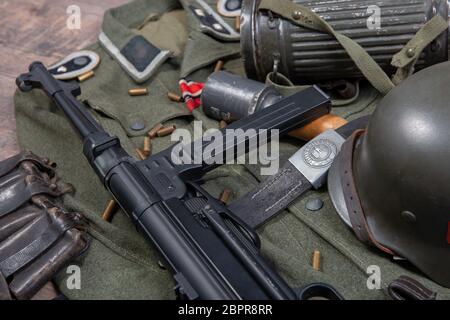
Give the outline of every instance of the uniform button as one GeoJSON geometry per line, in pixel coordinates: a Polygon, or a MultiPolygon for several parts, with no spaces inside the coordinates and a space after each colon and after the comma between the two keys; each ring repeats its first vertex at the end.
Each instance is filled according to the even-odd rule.
{"type": "Polygon", "coordinates": [[[133,122],[132,122],[130,126],[131,129],[135,131],[140,131],[144,129],[145,129],[145,125],[144,121],[138,120],[133,122]]]}
{"type": "Polygon", "coordinates": [[[321,210],[324,204],[322,200],[318,198],[312,198],[307,201],[305,206],[307,210],[312,211],[316,211],[321,210]]]}

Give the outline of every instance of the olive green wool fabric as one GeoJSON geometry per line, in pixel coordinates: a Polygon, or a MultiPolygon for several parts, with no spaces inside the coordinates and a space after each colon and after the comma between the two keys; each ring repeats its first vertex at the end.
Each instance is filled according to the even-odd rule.
{"type": "MultiPolygon", "coordinates": [[[[240,58],[238,42],[223,42],[201,32],[196,19],[188,7],[196,0],[139,0],[109,11],[105,15],[103,30],[117,47],[121,48],[137,33],[150,41],[175,53],[160,67],[154,76],[139,86],[148,88],[149,92],[147,96],[131,97],[126,92],[137,85],[99,43],[87,48],[100,54],[101,62],[93,78],[81,83],[82,99],[94,116],[110,134],[117,135],[128,152],[134,156],[135,148],[142,146],[145,133],[158,122],[192,130],[192,120],[202,120],[205,128],[217,127],[217,122],[207,118],[200,109],[189,114],[183,104],[169,101],[166,95],[168,91],[178,92],[178,81],[181,77],[204,82],[213,69],[217,59],[225,59],[225,70],[240,74],[244,74],[240,58]],[[145,129],[135,132],[129,127],[137,120],[145,122],[145,129]],[[177,28],[163,28],[164,24],[172,22],[177,17],[177,28]]],[[[155,249],[139,234],[123,212],[118,211],[110,223],[103,221],[101,215],[109,196],[82,155],[82,145],[60,110],[40,91],[17,93],[15,99],[18,134],[21,147],[49,157],[56,162],[63,180],[73,183],[77,193],[65,197],[65,204],[72,209],[84,213],[90,221],[91,246],[89,250],[75,262],[81,269],[81,289],[68,289],[69,276],[64,268],[56,279],[61,291],[71,299],[175,299],[174,284],[170,272],[158,266],[159,256],[155,249]]],[[[450,298],[450,290],[441,287],[426,279],[406,262],[393,262],[392,258],[362,244],[340,219],[333,208],[326,190],[308,192],[285,212],[257,230],[262,240],[263,254],[293,287],[300,287],[313,282],[327,282],[334,286],[348,299],[389,299],[386,288],[390,282],[402,275],[408,275],[439,293],[438,298],[450,298]],[[378,266],[381,271],[381,289],[369,289],[367,269],[371,266],[378,266]],[[320,197],[326,203],[320,211],[310,212],[305,207],[305,202],[312,197],[320,197]],[[321,271],[314,271],[311,266],[311,255],[315,249],[322,253],[321,271]]],[[[258,166],[228,165],[217,169],[207,175],[204,188],[216,197],[227,187],[233,191],[234,200],[256,186],[261,179],[258,166]]],[[[352,119],[372,113],[380,97],[373,88],[363,82],[359,99],[351,105],[334,109],[334,113],[352,119]]],[[[302,146],[299,141],[286,137],[280,145],[281,165],[302,146]]],[[[160,151],[172,144],[169,137],[153,139],[153,153],[160,151]]],[[[208,0],[209,4],[215,9],[216,1],[208,0]]],[[[228,19],[231,26],[234,19],[228,19]]]]}

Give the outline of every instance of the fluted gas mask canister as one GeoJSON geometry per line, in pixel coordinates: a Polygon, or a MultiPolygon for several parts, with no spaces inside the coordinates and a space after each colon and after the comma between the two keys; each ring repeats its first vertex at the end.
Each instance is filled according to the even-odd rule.
{"type": "MultiPolygon", "coordinates": [[[[330,35],[298,26],[270,12],[263,12],[258,10],[261,0],[244,0],[241,19],[241,36],[242,54],[248,78],[264,81],[269,72],[279,72],[297,84],[312,84],[329,80],[362,78],[362,74],[339,43],[330,35]]],[[[424,25],[436,15],[440,15],[448,21],[448,2],[443,0],[382,0],[378,1],[354,0],[331,0],[327,1],[293,0],[297,4],[307,6],[329,23],[336,31],[354,40],[364,48],[389,76],[396,71],[391,65],[391,58],[404,47],[424,25]]],[[[423,52],[416,64],[416,69],[421,69],[448,60],[447,44],[448,30],[433,41],[423,52]]]]}

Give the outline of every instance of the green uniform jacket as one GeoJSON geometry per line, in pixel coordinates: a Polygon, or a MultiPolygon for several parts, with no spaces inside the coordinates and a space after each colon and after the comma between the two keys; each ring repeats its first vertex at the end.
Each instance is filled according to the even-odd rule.
{"type": "MultiPolygon", "coordinates": [[[[82,98],[94,116],[108,132],[119,137],[129,154],[135,154],[135,148],[142,146],[145,133],[159,122],[174,124],[178,127],[192,129],[192,120],[202,120],[205,128],[217,128],[217,123],[205,117],[200,108],[189,114],[183,103],[176,103],[167,99],[167,91],[178,92],[178,80],[183,77],[196,81],[205,81],[218,59],[226,60],[224,70],[244,75],[240,54],[239,42],[223,41],[201,32],[198,21],[189,8],[197,0],[137,0],[126,5],[106,12],[102,30],[112,44],[120,50],[136,35],[141,35],[159,48],[172,51],[172,55],[157,68],[149,80],[139,85],[127,74],[115,58],[99,43],[87,48],[100,54],[101,62],[93,78],[81,83],[82,98]],[[128,89],[139,86],[148,88],[149,95],[134,97],[128,96],[128,89]],[[144,123],[144,129],[137,131],[131,129],[136,122],[144,123]]],[[[158,266],[158,254],[135,229],[123,212],[117,212],[111,223],[101,220],[101,213],[110,198],[83,156],[81,143],[59,109],[40,91],[17,93],[15,97],[18,134],[21,147],[49,157],[57,163],[62,178],[75,186],[77,193],[65,197],[66,206],[83,213],[90,219],[92,242],[89,250],[73,264],[81,266],[81,289],[68,289],[69,275],[64,268],[56,278],[60,288],[70,299],[175,299],[171,273],[158,266]]],[[[340,219],[333,208],[326,190],[309,192],[273,220],[257,230],[262,240],[263,253],[281,275],[295,288],[314,282],[326,282],[332,284],[348,299],[389,299],[386,289],[390,282],[402,275],[409,275],[439,293],[438,298],[450,298],[450,290],[441,287],[428,280],[406,263],[393,262],[392,258],[362,244],[340,219]],[[381,274],[381,289],[373,289],[369,272],[372,266],[379,266],[381,274]],[[315,212],[307,211],[305,204],[310,197],[324,200],[324,208],[315,212]],[[311,257],[314,250],[319,250],[322,255],[321,271],[314,271],[311,265],[311,257]]],[[[215,170],[206,177],[205,189],[217,197],[225,187],[232,190],[234,199],[243,195],[258,184],[261,179],[258,166],[228,165],[215,170]]],[[[380,96],[370,87],[364,84],[358,101],[349,106],[336,108],[332,112],[348,119],[353,119],[372,112],[380,96]]],[[[291,139],[284,139],[280,146],[282,164],[301,147],[301,142],[291,139]]],[[[172,144],[169,137],[153,139],[153,153],[160,151],[172,144]]],[[[206,0],[214,10],[216,1],[206,0]]],[[[230,25],[234,25],[234,19],[225,19],[230,25]]]]}

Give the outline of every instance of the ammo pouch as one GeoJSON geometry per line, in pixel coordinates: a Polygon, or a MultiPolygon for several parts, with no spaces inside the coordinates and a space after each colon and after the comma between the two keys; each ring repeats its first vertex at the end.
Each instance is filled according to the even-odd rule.
{"type": "Polygon", "coordinates": [[[88,243],[86,235],[87,226],[82,215],[78,213],[68,212],[62,207],[61,196],[73,190],[71,185],[59,181],[53,165],[49,159],[39,157],[29,152],[23,152],[0,163],[0,299],[28,299],[35,295],[61,268],[87,248],[88,243]]]}

